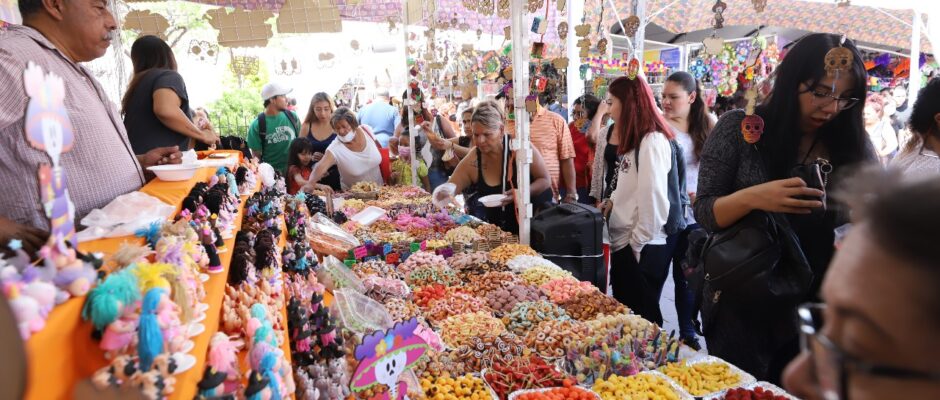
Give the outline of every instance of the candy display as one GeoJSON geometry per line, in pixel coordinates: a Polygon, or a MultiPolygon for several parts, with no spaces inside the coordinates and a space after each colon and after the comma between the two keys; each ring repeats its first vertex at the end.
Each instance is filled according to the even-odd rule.
{"type": "Polygon", "coordinates": [[[527,283],[536,286],[540,286],[547,283],[552,280],[556,279],[573,278],[570,272],[555,268],[543,266],[535,266],[537,267],[528,268],[519,275],[527,283]]]}
{"type": "Polygon", "coordinates": [[[363,182],[358,182],[351,187],[349,191],[356,193],[369,193],[378,191],[379,187],[376,183],[367,181],[361,181],[363,182]]]}
{"type": "Polygon", "coordinates": [[[668,364],[658,370],[673,380],[685,390],[694,396],[706,396],[727,389],[732,388],[753,382],[753,378],[746,376],[727,363],[719,360],[702,360],[702,362],[682,363],[676,363],[668,364]]]}
{"type": "Polygon", "coordinates": [[[554,304],[544,300],[530,302],[521,302],[516,304],[509,313],[503,317],[503,321],[507,329],[518,335],[523,336],[530,330],[538,326],[542,321],[559,320],[568,320],[570,318],[563,309],[554,304]]]}
{"type": "Polygon", "coordinates": [[[516,275],[509,272],[499,272],[493,271],[481,275],[473,276],[465,287],[467,291],[479,297],[485,297],[489,294],[498,290],[519,284],[521,282],[516,275]]]}
{"type": "Polygon", "coordinates": [[[519,255],[506,262],[506,265],[514,272],[521,273],[530,268],[535,267],[546,267],[552,269],[556,269],[560,270],[561,268],[552,262],[539,256],[527,255],[519,255]]]}
{"type": "Polygon", "coordinates": [[[420,384],[426,396],[430,399],[476,400],[481,400],[490,399],[491,396],[484,382],[481,378],[466,374],[453,379],[449,374],[445,373],[443,375],[433,378],[421,378],[420,384]]]}
{"type": "Polygon", "coordinates": [[[501,320],[497,319],[487,312],[478,311],[455,315],[449,317],[439,324],[442,338],[445,343],[452,347],[457,347],[470,344],[471,338],[482,335],[486,335],[497,336],[506,329],[501,320]]]}
{"type": "Polygon", "coordinates": [[[503,287],[490,292],[486,296],[488,305],[499,315],[510,312],[517,303],[524,302],[533,302],[543,299],[544,295],[535,287],[527,285],[514,285],[507,287],[503,287]]]}
{"type": "Polygon", "coordinates": [[[460,226],[455,228],[448,230],[445,235],[446,240],[452,243],[459,243],[467,245],[471,244],[475,241],[479,240],[481,237],[474,229],[467,226],[460,226]]]}
{"type": "Polygon", "coordinates": [[[514,400],[595,400],[599,398],[597,394],[585,389],[570,385],[558,388],[542,389],[525,390],[514,393],[509,396],[509,399],[514,400]]]}
{"type": "Polygon", "coordinates": [[[412,271],[420,267],[430,267],[449,268],[447,262],[443,257],[432,252],[424,251],[419,251],[410,255],[406,261],[399,266],[399,272],[407,276],[412,271]]]}
{"type": "Polygon", "coordinates": [[[592,287],[589,291],[581,293],[577,295],[559,303],[571,318],[584,321],[593,319],[599,315],[610,314],[618,314],[630,312],[627,308],[612,297],[601,293],[592,287]]]}
{"type": "Polygon", "coordinates": [[[550,364],[538,357],[531,356],[529,357],[517,358],[505,363],[497,363],[483,373],[483,377],[501,399],[507,399],[510,393],[521,390],[547,388],[572,385],[572,381],[563,374],[559,372],[550,364]]]}
{"type": "Polygon", "coordinates": [[[668,380],[661,375],[653,373],[642,373],[626,377],[614,375],[607,379],[600,379],[593,386],[593,390],[604,400],[618,400],[626,398],[633,398],[637,397],[642,398],[668,400],[679,400],[684,398],[668,380]]]}
{"type": "Polygon", "coordinates": [[[472,370],[482,370],[498,363],[507,363],[517,358],[522,357],[526,350],[525,346],[521,338],[510,332],[504,330],[498,334],[494,334],[485,332],[471,337],[466,344],[460,346],[454,350],[454,354],[472,370]]]}
{"type": "Polygon", "coordinates": [[[760,386],[758,386],[752,389],[736,388],[729,390],[720,398],[724,400],[790,400],[791,398],[786,396],[777,394],[773,390],[768,390],[760,386]]]}
{"type": "Polygon", "coordinates": [[[445,266],[430,265],[426,266],[416,267],[407,274],[406,282],[410,287],[415,288],[436,284],[447,286],[456,285],[459,281],[453,270],[445,266]]]}
{"type": "Polygon", "coordinates": [[[546,359],[559,359],[564,358],[569,349],[577,348],[583,341],[587,335],[587,327],[581,322],[569,320],[550,320],[540,322],[534,329],[529,331],[525,337],[525,342],[528,348],[532,349],[538,355],[546,359]]]}
{"type": "Polygon", "coordinates": [[[490,311],[484,300],[472,295],[466,293],[449,291],[446,296],[432,303],[431,307],[425,313],[425,317],[432,325],[436,325],[442,322],[450,316],[478,311],[483,311],[488,312],[490,311]]]}
{"type": "Polygon", "coordinates": [[[489,255],[492,260],[502,263],[505,263],[517,256],[522,255],[538,256],[538,254],[529,246],[512,243],[506,243],[490,251],[489,255]]]}
{"type": "Polygon", "coordinates": [[[590,282],[580,281],[573,278],[559,278],[548,281],[540,286],[541,291],[547,295],[549,299],[556,303],[562,303],[574,298],[597,290],[590,282]]]}

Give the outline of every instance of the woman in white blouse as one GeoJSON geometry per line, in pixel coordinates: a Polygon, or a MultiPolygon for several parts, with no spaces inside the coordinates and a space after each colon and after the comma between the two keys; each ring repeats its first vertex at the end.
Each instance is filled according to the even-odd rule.
{"type": "Polygon", "coordinates": [[[892,125],[890,120],[885,114],[885,98],[880,94],[876,93],[867,97],[864,109],[864,123],[875,150],[884,165],[896,151],[898,147],[897,134],[892,125]]]}
{"type": "Polygon", "coordinates": [[[668,175],[672,166],[672,148],[670,142],[675,136],[656,107],[651,89],[641,76],[634,79],[619,77],[610,84],[606,101],[614,124],[612,134],[617,137],[619,164],[610,189],[611,197],[602,206],[604,212],[609,213],[608,222],[611,245],[611,285],[616,299],[647,319],[661,325],[662,321],[659,300],[668,271],[671,254],[666,243],[667,235],[664,230],[670,207],[668,196],[668,175]]]}
{"type": "Polygon", "coordinates": [[[902,170],[905,179],[911,179],[934,178],[940,176],[940,134],[940,78],[933,78],[919,93],[910,117],[909,126],[912,133],[911,139],[900,154],[891,162],[891,167],[902,170]]]}
{"type": "Polygon", "coordinates": [[[332,166],[336,165],[339,171],[343,190],[348,190],[358,182],[372,182],[380,186],[384,183],[380,166],[382,159],[375,138],[360,126],[354,113],[344,106],[336,110],[331,118],[331,124],[337,135],[337,139],[331,143],[321,161],[317,163],[310,177],[308,185],[315,184],[326,175],[332,166]]]}

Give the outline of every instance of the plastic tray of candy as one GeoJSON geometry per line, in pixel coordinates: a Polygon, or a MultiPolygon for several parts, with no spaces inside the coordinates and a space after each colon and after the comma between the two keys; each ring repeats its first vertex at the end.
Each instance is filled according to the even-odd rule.
{"type": "MultiPolygon", "coordinates": [[[[771,383],[761,381],[738,387],[750,390],[753,390],[759,387],[764,389],[766,391],[771,393],[776,396],[780,396],[790,400],[799,400],[798,398],[788,393],[783,389],[771,383]]],[[[727,394],[727,392],[735,388],[731,388],[717,395],[709,396],[702,399],[704,400],[723,400],[727,394]]]]}
{"type": "MultiPolygon", "coordinates": [[[[508,396],[508,400],[517,400],[521,396],[525,394],[536,393],[542,393],[547,392],[551,390],[561,388],[559,387],[550,387],[552,388],[531,389],[519,390],[512,393],[508,396]]],[[[598,394],[587,388],[576,386],[574,388],[581,390],[590,394],[598,400],[601,400],[601,398],[598,394]]]]}
{"type": "MultiPolygon", "coordinates": [[[[691,395],[697,398],[713,398],[716,396],[721,396],[729,389],[739,387],[743,387],[755,383],[756,379],[751,375],[732,364],[724,360],[714,356],[703,356],[697,358],[686,360],[684,364],[691,366],[696,364],[713,363],[719,363],[727,365],[731,371],[740,377],[740,380],[737,385],[710,393],[706,393],[700,396],[691,395]]],[[[681,384],[665,374],[661,374],[681,388],[687,393],[688,392],[681,384]]]]}
{"type": "Polygon", "coordinates": [[[639,373],[633,376],[648,375],[657,377],[661,379],[669,385],[674,393],[678,398],[678,400],[693,400],[696,398],[687,392],[678,384],[667,376],[657,371],[645,371],[639,373]]]}

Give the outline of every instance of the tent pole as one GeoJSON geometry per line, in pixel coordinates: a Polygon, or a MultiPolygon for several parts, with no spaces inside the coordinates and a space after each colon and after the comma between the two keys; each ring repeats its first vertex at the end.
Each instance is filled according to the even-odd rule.
{"type": "Polygon", "coordinates": [[[529,116],[525,106],[525,99],[528,93],[529,83],[529,45],[528,32],[526,28],[526,13],[525,8],[526,0],[511,0],[511,12],[512,16],[511,27],[513,78],[513,87],[512,100],[514,107],[516,139],[512,141],[512,149],[516,151],[517,172],[516,177],[516,197],[514,202],[519,220],[519,238],[521,244],[530,244],[530,219],[532,215],[532,209],[530,201],[530,165],[532,157],[529,136],[529,116]]]}
{"type": "Polygon", "coordinates": [[[585,89],[584,84],[584,80],[580,78],[580,68],[582,64],[577,45],[578,38],[574,33],[574,27],[581,23],[584,13],[584,0],[568,0],[568,11],[567,20],[569,31],[566,37],[566,50],[569,63],[566,73],[566,82],[568,97],[568,110],[573,110],[574,101],[579,97],[584,94],[585,89]]]}
{"type": "Polygon", "coordinates": [[[910,74],[908,85],[908,104],[911,108],[916,101],[918,92],[921,86],[921,75],[919,63],[919,59],[921,54],[920,47],[921,30],[922,24],[921,13],[919,9],[915,9],[913,18],[911,42],[910,61],[910,74]]]}
{"type": "Polygon", "coordinates": [[[412,97],[410,69],[408,62],[409,57],[408,52],[408,46],[409,42],[408,33],[409,18],[408,11],[408,0],[402,0],[402,27],[404,43],[403,49],[405,58],[405,71],[406,99],[402,99],[402,106],[406,107],[408,116],[407,126],[409,130],[409,147],[411,150],[411,169],[412,185],[418,186],[417,172],[418,166],[418,156],[419,152],[415,148],[415,136],[419,133],[413,130],[415,123],[413,109],[409,103],[412,97]]]}

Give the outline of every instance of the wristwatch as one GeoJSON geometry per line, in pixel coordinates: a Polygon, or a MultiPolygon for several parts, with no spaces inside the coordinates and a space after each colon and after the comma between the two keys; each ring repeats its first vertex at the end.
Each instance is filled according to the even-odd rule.
{"type": "Polygon", "coordinates": [[[573,197],[573,201],[577,202],[579,199],[579,197],[577,193],[575,192],[568,192],[565,196],[565,198],[573,197]]]}

